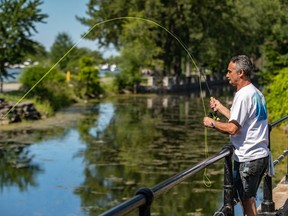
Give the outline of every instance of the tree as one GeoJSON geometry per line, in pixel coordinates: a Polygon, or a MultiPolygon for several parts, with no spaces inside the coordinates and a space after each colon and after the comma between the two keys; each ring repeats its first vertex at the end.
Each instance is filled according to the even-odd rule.
{"type": "Polygon", "coordinates": [[[12,0],[14,1],[6,0],[0,0],[0,66],[0,90],[2,93],[3,87],[3,77],[9,76],[6,70],[6,64],[13,64],[22,62],[24,56],[28,53],[34,52],[36,42],[29,38],[33,35],[33,32],[37,32],[35,25],[35,23],[40,22],[44,23],[44,19],[48,17],[46,14],[41,13],[41,11],[38,7],[43,3],[41,0],[12,0]]]}
{"type": "Polygon", "coordinates": [[[50,53],[51,59],[53,63],[58,63],[56,62],[60,61],[59,64],[58,64],[61,70],[66,70],[68,69],[67,66],[75,52],[75,49],[71,50],[68,54],[67,53],[73,46],[74,44],[70,35],[64,32],[60,33],[58,33],[52,46],[51,49],[50,53]],[[64,58],[64,56],[66,53],[67,55],[64,58]]]}
{"type": "Polygon", "coordinates": [[[31,59],[31,61],[35,63],[36,62],[41,62],[42,64],[46,64],[48,63],[47,59],[49,58],[48,53],[45,49],[45,47],[43,45],[39,44],[35,44],[34,47],[35,52],[31,53],[29,53],[26,55],[25,56],[26,59],[31,59]]]}
{"type": "MultiPolygon", "coordinates": [[[[280,30],[281,24],[276,20],[279,20],[278,13],[282,16],[288,12],[281,12],[281,6],[286,5],[285,1],[277,0],[273,1],[267,0],[249,0],[245,1],[235,0],[196,0],[192,1],[186,0],[171,0],[167,1],[157,0],[119,0],[109,1],[89,0],[87,11],[88,18],[77,18],[82,24],[92,27],[97,23],[105,21],[103,25],[96,26],[86,37],[91,40],[98,40],[101,45],[106,46],[112,43],[119,51],[125,49],[129,44],[124,37],[130,38],[132,43],[135,41],[134,36],[140,37],[145,36],[145,32],[149,32],[150,39],[162,52],[152,58],[160,60],[164,63],[163,68],[163,74],[182,76],[184,66],[188,63],[193,65],[186,52],[178,41],[185,45],[187,49],[194,58],[197,66],[204,64],[213,72],[223,77],[223,70],[232,56],[243,53],[256,59],[261,57],[261,47],[274,30],[270,28],[276,22],[280,30]],[[142,26],[136,31],[130,31],[129,35],[125,34],[135,22],[131,17],[142,17],[142,26]],[[160,26],[154,28],[145,21],[145,17],[149,20],[156,21],[160,26]],[[179,41],[169,33],[163,28],[176,35],[179,41]],[[127,22],[131,23],[129,26],[127,22]]],[[[140,64],[139,69],[144,64],[140,64]]]]}
{"type": "Polygon", "coordinates": [[[77,77],[77,85],[76,90],[78,95],[82,98],[94,98],[98,96],[101,92],[102,91],[100,85],[99,72],[99,68],[95,66],[95,62],[93,58],[89,56],[83,56],[79,61],[79,73],[77,77]]]}
{"type": "Polygon", "coordinates": [[[277,16],[269,26],[271,30],[271,34],[268,35],[265,39],[265,41],[261,47],[262,61],[262,66],[261,71],[258,72],[261,77],[261,84],[266,85],[272,82],[274,76],[278,74],[280,70],[288,67],[288,39],[287,41],[288,33],[288,18],[287,14],[288,6],[288,1],[282,1],[282,10],[275,8],[273,13],[277,14],[277,16]]]}
{"type": "Polygon", "coordinates": [[[143,20],[133,20],[125,23],[122,35],[120,35],[123,46],[121,53],[120,61],[119,65],[121,69],[120,74],[117,78],[118,84],[118,89],[120,90],[124,88],[135,92],[137,86],[141,81],[141,71],[144,69],[148,69],[155,72],[160,70],[163,71],[163,64],[159,59],[158,62],[156,57],[163,52],[161,48],[157,45],[153,39],[153,35],[150,30],[156,27],[150,23],[143,25],[143,20]]]}
{"type": "Polygon", "coordinates": [[[75,74],[78,74],[79,72],[79,63],[80,59],[84,56],[88,56],[92,58],[96,66],[103,63],[103,59],[102,54],[98,51],[95,50],[93,51],[88,48],[83,47],[77,48],[79,47],[75,47],[74,50],[73,55],[70,56],[70,59],[66,67],[69,71],[75,74]]]}
{"type": "Polygon", "coordinates": [[[66,71],[68,70],[71,71],[78,73],[79,64],[79,60],[84,56],[89,56],[94,59],[95,60],[93,60],[95,64],[99,64],[102,62],[103,58],[100,52],[98,51],[93,51],[87,48],[80,47],[80,48],[76,47],[72,48],[75,44],[73,43],[72,39],[68,33],[62,32],[57,35],[53,44],[51,48],[51,52],[50,53],[51,59],[54,64],[58,62],[59,62],[59,66],[61,70],[66,71]]]}

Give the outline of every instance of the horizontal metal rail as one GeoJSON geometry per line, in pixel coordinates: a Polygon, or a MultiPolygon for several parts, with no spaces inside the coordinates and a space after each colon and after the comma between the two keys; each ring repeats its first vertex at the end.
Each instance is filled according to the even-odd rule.
{"type": "Polygon", "coordinates": [[[108,216],[112,215],[119,216],[127,214],[140,207],[147,204],[152,202],[154,198],[158,197],[172,188],[185,180],[191,176],[197,173],[212,164],[228,156],[233,154],[233,149],[231,145],[227,145],[221,149],[221,151],[210,157],[206,159],[194,166],[183,171],[155,186],[150,189],[148,188],[143,188],[138,191],[135,196],[128,200],[101,214],[100,216],[108,216]]]}
{"type": "Polygon", "coordinates": [[[152,190],[154,193],[154,197],[156,198],[161,195],[165,192],[186,179],[191,176],[195,174],[212,164],[224,158],[229,155],[232,155],[233,151],[233,150],[232,146],[228,145],[221,149],[222,150],[211,157],[184,171],[172,177],[152,188],[152,190]]]}
{"type": "Polygon", "coordinates": [[[281,123],[285,120],[288,119],[288,115],[287,115],[283,117],[278,120],[277,120],[269,125],[272,127],[276,126],[281,123]]]}
{"type": "Polygon", "coordinates": [[[282,154],[275,160],[273,162],[274,167],[282,161],[288,154],[288,150],[284,150],[282,154]]]}

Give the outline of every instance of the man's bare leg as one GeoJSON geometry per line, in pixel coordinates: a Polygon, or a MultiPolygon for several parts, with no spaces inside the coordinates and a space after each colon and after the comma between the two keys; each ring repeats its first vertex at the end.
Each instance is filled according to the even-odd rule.
{"type": "Polygon", "coordinates": [[[249,198],[248,200],[240,202],[242,203],[242,205],[244,213],[245,216],[255,216],[257,215],[257,211],[256,202],[254,197],[249,198]]]}

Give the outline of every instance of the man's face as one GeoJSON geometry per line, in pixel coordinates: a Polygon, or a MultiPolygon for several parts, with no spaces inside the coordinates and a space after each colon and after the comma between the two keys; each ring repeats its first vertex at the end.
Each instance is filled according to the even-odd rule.
{"type": "Polygon", "coordinates": [[[238,73],[236,71],[236,63],[230,62],[228,66],[227,71],[226,77],[229,81],[229,82],[232,86],[236,86],[238,82],[239,78],[238,73]]]}

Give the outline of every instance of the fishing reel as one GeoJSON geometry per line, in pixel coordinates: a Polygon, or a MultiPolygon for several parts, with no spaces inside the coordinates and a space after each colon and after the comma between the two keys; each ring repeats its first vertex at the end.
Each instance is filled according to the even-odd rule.
{"type": "Polygon", "coordinates": [[[218,111],[213,111],[215,112],[210,112],[208,115],[208,117],[212,118],[214,120],[218,120],[219,118],[217,112],[218,111]]]}

